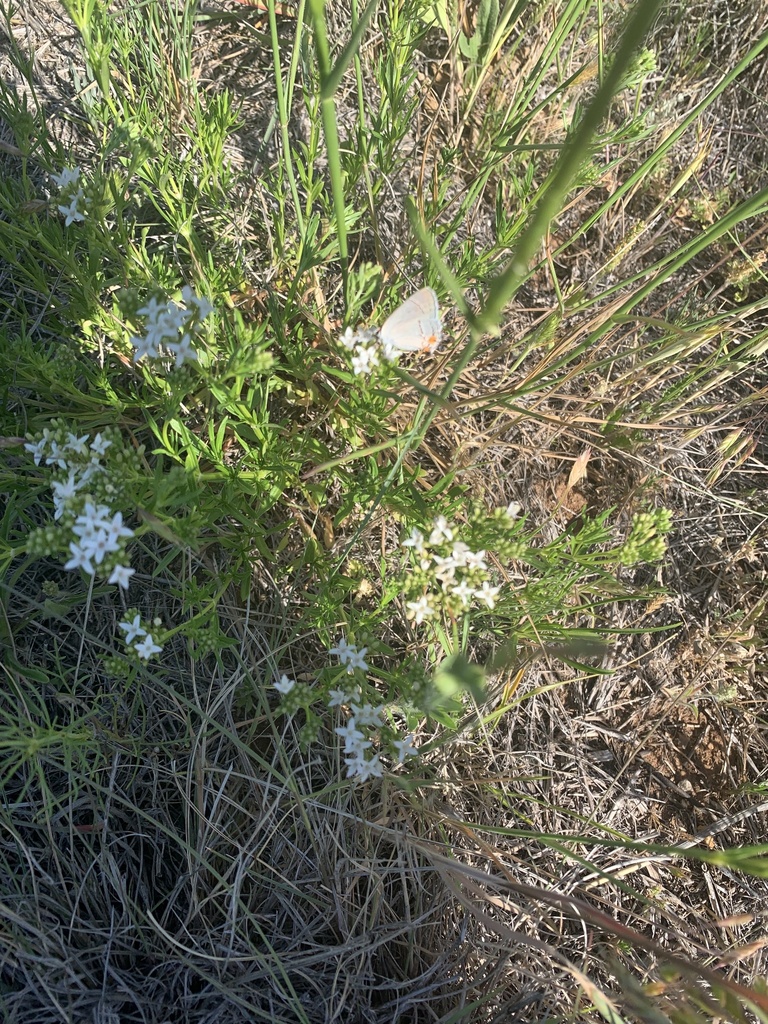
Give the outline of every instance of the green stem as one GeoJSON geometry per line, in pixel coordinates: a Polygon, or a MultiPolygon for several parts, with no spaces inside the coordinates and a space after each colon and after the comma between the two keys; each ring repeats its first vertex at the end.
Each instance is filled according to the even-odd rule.
{"type": "Polygon", "coordinates": [[[477,318],[478,327],[492,333],[498,329],[504,309],[528,274],[528,268],[552,220],[561,210],[564,198],[583,161],[588,155],[593,138],[605,115],[637,48],[652,24],[662,0],[638,0],[627,22],[610,67],[594,98],[586,110],[573,136],[567,141],[552,177],[550,185],[541,197],[506,269],[492,281],[484,308],[477,318]]]}
{"type": "Polygon", "coordinates": [[[292,160],[290,138],[288,132],[288,114],[280,60],[280,50],[276,19],[275,0],[268,0],[268,10],[276,92],[284,164],[293,202],[300,235],[304,236],[304,223],[297,185],[292,160]]]}
{"type": "Polygon", "coordinates": [[[343,173],[341,165],[340,148],[334,98],[335,76],[331,68],[330,53],[327,35],[323,0],[309,0],[309,11],[314,34],[320,82],[321,112],[328,156],[328,162],[336,224],[345,297],[347,293],[348,265],[348,253],[343,173]]]}

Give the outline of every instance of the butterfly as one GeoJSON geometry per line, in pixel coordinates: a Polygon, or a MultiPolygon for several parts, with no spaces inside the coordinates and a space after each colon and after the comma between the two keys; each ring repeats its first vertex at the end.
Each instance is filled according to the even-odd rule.
{"type": "Polygon", "coordinates": [[[403,302],[386,320],[379,331],[379,338],[384,348],[399,352],[433,351],[442,339],[442,323],[440,317],[437,296],[433,289],[426,287],[416,292],[403,302]]]}

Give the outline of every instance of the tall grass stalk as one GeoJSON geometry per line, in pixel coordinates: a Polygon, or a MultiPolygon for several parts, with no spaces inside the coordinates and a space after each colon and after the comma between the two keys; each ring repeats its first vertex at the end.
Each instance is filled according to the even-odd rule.
{"type": "Polygon", "coordinates": [[[594,135],[604,118],[636,51],[653,23],[661,5],[660,0],[645,0],[630,11],[608,70],[594,97],[585,110],[582,118],[568,140],[549,180],[539,192],[528,225],[517,243],[515,252],[506,269],[492,281],[477,320],[477,327],[486,331],[498,329],[505,308],[529,273],[529,267],[552,220],[559,212],[578,169],[589,155],[594,135]]]}

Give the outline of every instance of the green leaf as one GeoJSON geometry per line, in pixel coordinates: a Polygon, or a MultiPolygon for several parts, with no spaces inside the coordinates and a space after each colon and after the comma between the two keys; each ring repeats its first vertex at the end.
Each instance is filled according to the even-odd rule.
{"type": "Polygon", "coordinates": [[[485,692],[485,673],[481,666],[474,664],[467,659],[465,655],[458,653],[445,659],[438,667],[433,678],[433,686],[439,696],[439,703],[451,702],[465,692],[469,692],[475,700],[479,702],[483,700],[485,692]]]}
{"type": "Polygon", "coordinates": [[[462,54],[472,61],[482,63],[488,54],[493,42],[495,33],[499,18],[499,0],[480,0],[474,31],[470,38],[463,31],[459,39],[459,47],[462,54]]]}

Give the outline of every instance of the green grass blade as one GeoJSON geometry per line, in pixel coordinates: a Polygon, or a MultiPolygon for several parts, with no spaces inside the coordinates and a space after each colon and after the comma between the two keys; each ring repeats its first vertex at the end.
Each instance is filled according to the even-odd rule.
{"type": "Polygon", "coordinates": [[[491,283],[486,301],[478,317],[479,324],[485,331],[494,331],[498,328],[504,309],[528,274],[528,268],[551,221],[559,213],[568,188],[589,151],[593,137],[604,117],[638,46],[647,33],[661,4],[661,0],[643,0],[636,5],[628,19],[609,70],[571,139],[566,144],[548,188],[536,206],[528,226],[519,241],[514,255],[506,269],[491,283]]]}

